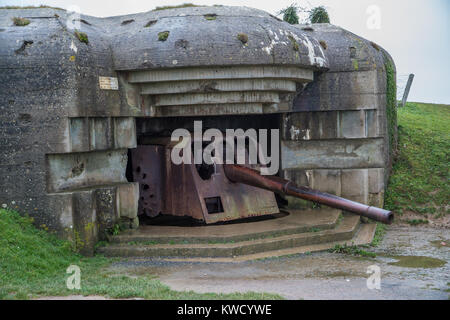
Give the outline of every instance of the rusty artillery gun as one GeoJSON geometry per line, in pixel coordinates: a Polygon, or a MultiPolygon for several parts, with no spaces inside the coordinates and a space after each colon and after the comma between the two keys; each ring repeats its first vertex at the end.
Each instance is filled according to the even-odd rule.
{"type": "Polygon", "coordinates": [[[347,211],[387,224],[391,224],[394,218],[393,212],[375,207],[369,206],[353,201],[306,187],[302,186],[297,186],[294,182],[274,176],[261,176],[258,171],[248,167],[237,165],[233,165],[225,164],[224,171],[229,180],[238,183],[242,183],[274,192],[283,195],[293,196],[329,206],[335,208],[347,211]]]}
{"type": "Polygon", "coordinates": [[[333,195],[297,185],[291,181],[274,176],[263,176],[256,169],[249,166],[228,164],[220,165],[173,164],[170,158],[170,152],[173,145],[165,140],[150,141],[153,144],[141,145],[131,151],[132,172],[134,181],[138,181],[140,185],[139,215],[145,215],[149,217],[155,217],[161,214],[177,216],[188,216],[208,224],[264,215],[276,214],[280,212],[274,193],[300,198],[357,214],[387,224],[392,223],[394,216],[392,212],[382,209],[369,206],[333,195]]]}

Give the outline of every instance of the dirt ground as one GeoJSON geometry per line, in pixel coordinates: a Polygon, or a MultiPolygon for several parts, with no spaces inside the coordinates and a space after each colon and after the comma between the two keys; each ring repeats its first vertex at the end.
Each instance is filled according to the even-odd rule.
{"type": "MultiPolygon", "coordinates": [[[[431,215],[426,216],[407,210],[406,209],[396,222],[397,225],[410,225],[406,222],[416,219],[417,220],[427,221],[426,226],[430,227],[439,228],[446,228],[450,231],[450,214],[445,214],[437,219],[431,215]]],[[[449,209],[449,205],[444,208],[438,208],[440,212],[447,212],[449,209]]]]}
{"type": "Polygon", "coordinates": [[[199,292],[218,292],[226,293],[251,291],[277,293],[288,299],[449,299],[450,279],[450,242],[449,229],[443,228],[400,226],[390,226],[379,247],[367,250],[377,252],[377,258],[356,257],[344,254],[325,252],[298,255],[287,257],[236,263],[200,263],[168,262],[157,260],[125,260],[113,265],[112,269],[117,272],[125,272],[131,275],[137,275],[147,273],[157,275],[161,281],[175,290],[193,290],[199,292]],[[367,289],[367,279],[371,274],[367,273],[368,267],[374,265],[380,267],[380,289],[367,289]]]}

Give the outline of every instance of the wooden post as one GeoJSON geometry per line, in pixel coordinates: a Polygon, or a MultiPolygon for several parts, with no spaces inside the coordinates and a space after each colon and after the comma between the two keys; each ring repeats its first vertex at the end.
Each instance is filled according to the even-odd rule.
{"type": "Polygon", "coordinates": [[[409,95],[410,88],[412,84],[414,78],[414,74],[410,74],[408,78],[408,79],[403,95],[402,101],[401,103],[401,107],[404,107],[406,103],[408,95],[409,95]]]}

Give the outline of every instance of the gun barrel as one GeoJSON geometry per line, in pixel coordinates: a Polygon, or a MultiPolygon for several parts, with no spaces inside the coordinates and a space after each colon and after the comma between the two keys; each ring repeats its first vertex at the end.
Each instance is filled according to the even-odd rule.
{"type": "Polygon", "coordinates": [[[263,176],[256,170],[239,165],[225,164],[224,171],[228,179],[233,182],[237,182],[268,190],[277,193],[296,197],[315,202],[354,213],[387,224],[391,224],[394,218],[394,214],[390,211],[375,207],[369,206],[353,201],[330,194],[311,189],[303,186],[297,186],[294,182],[274,176],[263,176]]]}

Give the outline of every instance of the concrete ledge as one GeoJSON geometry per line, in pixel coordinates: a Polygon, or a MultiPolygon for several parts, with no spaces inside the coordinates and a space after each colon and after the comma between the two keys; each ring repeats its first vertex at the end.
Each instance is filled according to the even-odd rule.
{"type": "Polygon", "coordinates": [[[369,167],[380,168],[384,167],[384,142],[383,138],[374,138],[372,139],[356,139],[334,140],[289,141],[281,141],[281,157],[282,169],[326,169],[341,168],[345,169],[356,168],[367,168],[369,167]]]}
{"type": "Polygon", "coordinates": [[[296,83],[291,80],[285,80],[263,79],[256,80],[252,79],[233,79],[231,80],[199,80],[175,82],[146,83],[141,85],[141,94],[148,94],[152,95],[159,94],[190,93],[199,92],[197,93],[210,92],[223,92],[246,91],[275,91],[296,92],[296,83]]]}
{"type": "Polygon", "coordinates": [[[252,103],[276,103],[280,102],[279,96],[277,92],[227,92],[223,93],[194,93],[184,94],[162,95],[158,95],[154,96],[154,105],[157,106],[192,105],[207,104],[221,104],[252,103]]]}
{"type": "Polygon", "coordinates": [[[331,94],[322,96],[318,93],[311,97],[304,96],[303,94],[298,96],[294,102],[293,109],[296,112],[320,111],[341,110],[351,110],[374,109],[381,109],[383,105],[386,105],[386,95],[382,93],[378,94],[349,94],[344,91],[340,94],[331,94]]]}
{"type": "Polygon", "coordinates": [[[243,79],[281,79],[290,80],[298,82],[311,82],[314,78],[312,70],[304,69],[297,67],[269,66],[238,66],[234,67],[219,67],[197,68],[168,69],[145,71],[139,71],[131,72],[128,81],[131,83],[141,83],[175,81],[198,80],[243,79]]]}
{"type": "Polygon", "coordinates": [[[47,191],[51,193],[73,191],[82,188],[127,182],[125,175],[127,160],[127,149],[121,149],[119,150],[114,150],[91,152],[56,154],[50,154],[46,155],[47,169],[47,191]]]}
{"type": "MultiPolygon", "coordinates": [[[[170,117],[193,116],[231,115],[244,114],[264,114],[266,107],[261,103],[239,103],[235,104],[213,104],[195,105],[167,106],[155,107],[149,106],[145,112],[145,116],[160,117],[170,117]]],[[[274,105],[270,104],[270,106],[278,106],[274,105]]]]}
{"type": "Polygon", "coordinates": [[[283,140],[312,140],[368,138],[380,137],[384,136],[380,129],[378,115],[378,110],[343,110],[339,111],[329,111],[307,112],[288,113],[283,115],[282,128],[283,140]]]}

